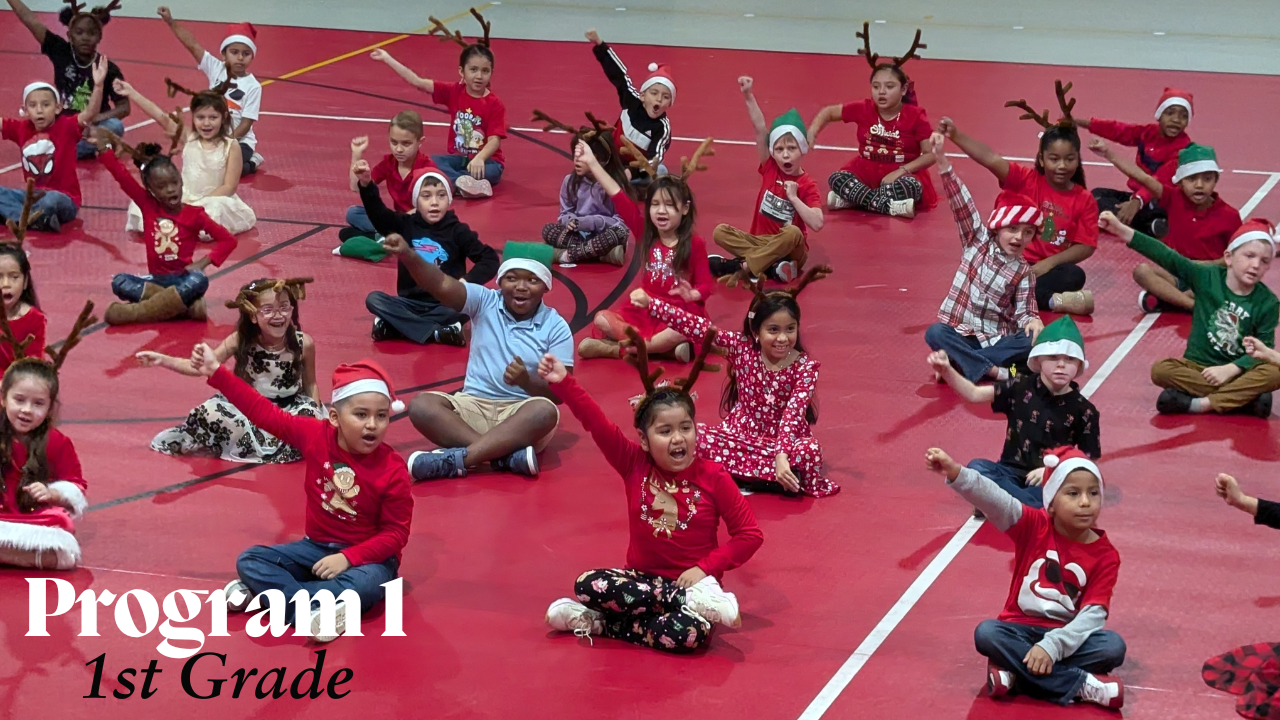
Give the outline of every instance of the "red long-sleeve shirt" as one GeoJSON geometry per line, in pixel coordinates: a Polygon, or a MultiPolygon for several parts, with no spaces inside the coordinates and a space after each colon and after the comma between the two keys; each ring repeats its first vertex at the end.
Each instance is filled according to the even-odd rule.
{"type": "Polygon", "coordinates": [[[127,196],[140,208],[143,219],[143,235],[147,240],[148,272],[153,275],[182,274],[192,262],[201,230],[215,240],[208,256],[214,266],[220,266],[237,246],[237,239],[224,228],[211,220],[203,209],[194,205],[183,204],[176,215],[164,209],[118,159],[110,149],[100,154],[101,163],[115,179],[127,196]]]}
{"type": "MultiPolygon", "coordinates": [[[[1137,148],[1136,163],[1149,174],[1164,182],[1170,182],[1176,168],[1178,153],[1192,142],[1185,131],[1172,138],[1165,136],[1158,123],[1135,125],[1091,117],[1088,130],[1093,134],[1120,144],[1137,148]]],[[[1152,200],[1152,193],[1135,180],[1129,179],[1128,186],[1145,205],[1152,200]]]]}
{"type": "MultiPolygon", "coordinates": [[[[672,304],[699,315],[706,316],[705,303],[714,291],[716,282],[710,271],[706,245],[702,237],[696,234],[691,237],[690,250],[686,266],[678,276],[670,264],[675,251],[667,248],[659,241],[655,241],[653,257],[647,258],[640,286],[652,297],[662,297],[672,304]],[[702,299],[694,304],[668,294],[680,276],[687,280],[700,294],[702,299]]],[[[629,229],[639,248],[643,246],[646,224],[645,214],[648,210],[629,198],[623,191],[610,196],[617,212],[629,229]]]]}
{"type": "Polygon", "coordinates": [[[290,415],[262,396],[222,365],[207,382],[218,390],[255,425],[299,449],[306,463],[304,489],[306,496],[305,534],[313,541],[348,545],[342,552],[353,566],[382,562],[391,556],[399,557],[408,540],[413,508],[411,482],[405,462],[400,455],[385,443],[368,455],[354,454],[339,448],[337,430],[326,420],[290,415]],[[344,494],[333,480],[337,472],[347,476],[348,470],[354,473],[354,486],[344,494]]]}
{"type": "MultiPolygon", "coordinates": [[[[653,494],[647,487],[649,475],[655,469],[650,455],[616,426],[571,374],[565,380],[555,385],[555,391],[588,431],[610,464],[623,479],[627,501],[629,540],[626,564],[630,568],[673,580],[695,565],[716,578],[748,561],[763,543],[764,538],[750,507],[725,469],[720,464],[700,459],[670,480],[679,486],[687,479],[690,491],[673,493],[678,506],[677,519],[688,524],[686,528],[673,528],[669,537],[640,516],[653,501],[653,494]],[[717,530],[722,518],[731,536],[724,546],[718,545],[717,530]],[[690,499],[696,511],[690,519],[690,499]]],[[[649,509],[651,516],[662,512],[649,509]]]]}

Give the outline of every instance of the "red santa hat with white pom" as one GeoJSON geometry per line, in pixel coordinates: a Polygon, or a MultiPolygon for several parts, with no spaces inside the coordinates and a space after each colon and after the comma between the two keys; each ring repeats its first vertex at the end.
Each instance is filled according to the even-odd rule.
{"type": "Polygon", "coordinates": [[[1186,110],[1189,122],[1193,114],[1193,94],[1176,88],[1165,87],[1155,112],[1155,118],[1158,120],[1166,109],[1170,107],[1178,106],[1182,107],[1186,110]]]}
{"type": "Polygon", "coordinates": [[[1105,484],[1097,465],[1076,447],[1061,447],[1052,450],[1043,457],[1043,465],[1049,475],[1043,484],[1043,506],[1048,508],[1069,474],[1077,470],[1085,470],[1098,478],[1100,498],[1104,494],[1105,484]]]}
{"type": "Polygon", "coordinates": [[[404,412],[406,405],[395,397],[388,375],[380,365],[371,360],[362,360],[354,363],[339,365],[333,372],[333,390],[331,400],[332,405],[355,395],[372,392],[386,396],[391,402],[391,411],[395,413],[404,412]]]}
{"type": "Polygon", "coordinates": [[[220,52],[225,51],[228,46],[232,44],[239,43],[246,45],[255,55],[257,51],[256,42],[256,29],[250,22],[242,22],[227,25],[227,35],[220,44],[220,52]]]}
{"type": "Polygon", "coordinates": [[[660,84],[668,88],[672,96],[672,104],[674,104],[676,93],[676,89],[671,68],[669,65],[660,65],[656,63],[649,63],[648,68],[650,74],[643,83],[641,87],[641,92],[643,92],[653,85],[660,84]]]}

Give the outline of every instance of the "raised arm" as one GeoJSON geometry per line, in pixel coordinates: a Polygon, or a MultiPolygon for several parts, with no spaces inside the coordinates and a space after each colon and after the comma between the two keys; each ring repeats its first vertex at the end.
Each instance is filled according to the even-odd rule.
{"type": "Polygon", "coordinates": [[[1001,185],[1009,174],[1009,162],[985,144],[959,131],[949,117],[943,117],[940,123],[939,131],[954,142],[969,157],[985,167],[994,174],[1001,185]]]}
{"type": "Polygon", "coordinates": [[[118,158],[106,137],[106,131],[99,129],[98,133],[94,136],[100,150],[99,161],[130,199],[141,207],[148,201],[149,194],[118,158]]]}
{"type": "Polygon", "coordinates": [[[154,120],[165,136],[173,136],[179,127],[175,120],[155,103],[141,94],[129,83],[122,79],[117,79],[114,83],[114,91],[139,107],[146,115],[154,120]]]}
{"type": "Polygon", "coordinates": [[[1209,269],[1186,258],[1159,241],[1133,229],[1119,221],[1114,214],[1108,211],[1100,214],[1099,225],[1101,231],[1119,238],[1127,243],[1129,247],[1156,263],[1166,270],[1190,284],[1193,290],[1200,269],[1209,269]]]}
{"type": "Polygon", "coordinates": [[[78,116],[79,125],[83,128],[92,125],[99,112],[101,107],[105,81],[108,69],[108,59],[100,53],[92,64],[92,78],[94,82],[94,86],[90,96],[83,109],[78,116]]]}
{"type": "Polygon", "coordinates": [[[567,370],[561,361],[552,354],[546,354],[539,364],[536,372],[553,390],[588,432],[612,467],[625,479],[636,465],[648,462],[646,454],[636,442],[611,421],[591,396],[567,370]]]}
{"type": "Polygon", "coordinates": [[[426,93],[434,93],[435,83],[432,79],[422,78],[396,59],[389,53],[382,49],[376,49],[371,54],[371,59],[384,63],[405,81],[426,93]]]}
{"type": "Polygon", "coordinates": [[[626,110],[641,109],[642,104],[639,92],[632,84],[625,66],[607,44],[602,41],[593,28],[587,32],[586,36],[593,44],[593,54],[602,67],[607,78],[617,91],[621,107],[626,110]]]}
{"type": "Polygon", "coordinates": [[[1152,194],[1153,198],[1161,198],[1163,194],[1163,187],[1161,183],[1131,160],[1118,154],[1102,137],[1095,137],[1090,141],[1089,149],[1109,162],[1124,174],[1139,183],[1152,194]]]}
{"type": "Polygon", "coordinates": [[[963,376],[951,365],[949,357],[943,349],[931,353],[927,360],[938,376],[949,385],[967,402],[989,404],[995,399],[995,388],[989,385],[978,386],[963,376]]]}
{"type": "Polygon", "coordinates": [[[394,233],[386,236],[383,245],[384,249],[396,255],[419,287],[427,292],[444,305],[456,311],[461,311],[466,302],[467,292],[463,283],[447,275],[436,266],[421,257],[402,236],[394,233]]]}
{"type": "Polygon", "coordinates": [[[309,436],[314,427],[321,424],[327,424],[327,420],[291,415],[271,402],[213,358],[212,350],[202,344],[196,347],[204,356],[199,366],[193,361],[202,374],[208,376],[208,385],[219,391],[255,425],[295,447],[302,448],[309,443],[309,436]]]}
{"type": "Polygon", "coordinates": [[[753,94],[753,79],[749,76],[738,77],[739,86],[745,101],[749,117],[752,123],[755,134],[759,162],[764,163],[770,158],[771,152],[769,145],[769,132],[765,118],[753,94]]]}
{"type": "MultiPolygon", "coordinates": [[[[161,367],[187,376],[198,377],[204,374],[193,366],[189,358],[179,358],[152,351],[140,351],[134,355],[143,367],[161,367]]],[[[214,351],[214,355],[219,364],[223,363],[234,354],[239,344],[239,337],[238,332],[234,332],[222,341],[214,351]]]]}
{"type": "Polygon", "coordinates": [[[197,63],[201,62],[206,52],[194,35],[174,19],[168,7],[162,6],[156,10],[161,19],[166,23],[173,34],[190,54],[197,63]]]}
{"type": "Polygon", "coordinates": [[[946,157],[943,151],[945,137],[936,132],[931,139],[932,151],[938,159],[938,168],[944,191],[955,222],[963,248],[968,248],[986,241],[989,237],[984,220],[971,194],[946,157]]]}
{"type": "Polygon", "coordinates": [[[842,115],[842,105],[836,104],[824,108],[815,116],[808,129],[808,143],[811,148],[816,147],[816,143],[818,135],[827,124],[840,120],[842,115]]]}
{"type": "Polygon", "coordinates": [[[20,0],[8,0],[8,4],[18,18],[34,37],[38,43],[43,45],[48,29],[28,7],[20,0]]]}
{"type": "Polygon", "coordinates": [[[622,192],[622,188],[618,183],[601,165],[591,149],[584,141],[579,141],[575,149],[575,159],[580,159],[586,163],[596,181],[608,196],[612,198],[622,192]]]}
{"type": "Polygon", "coordinates": [[[1021,519],[1023,512],[1023,504],[989,479],[972,469],[962,467],[951,458],[946,452],[938,448],[930,448],[926,454],[926,467],[946,477],[947,484],[984,514],[987,520],[1003,533],[1012,527],[1021,519]]]}
{"type": "Polygon", "coordinates": [[[360,159],[354,164],[351,172],[357,179],[357,186],[363,206],[370,221],[376,231],[384,236],[398,231],[400,223],[396,213],[387,207],[381,198],[378,186],[372,182],[371,172],[366,160],[360,159]]]}
{"type": "MultiPolygon", "coordinates": [[[[660,298],[650,298],[641,288],[631,294],[632,304],[640,308],[648,310],[651,316],[667,324],[696,345],[700,344],[705,336],[714,326],[708,318],[694,315],[660,298]]],[[[740,333],[726,332],[718,332],[714,344],[727,349],[733,349],[745,343],[745,339],[740,333]]]]}

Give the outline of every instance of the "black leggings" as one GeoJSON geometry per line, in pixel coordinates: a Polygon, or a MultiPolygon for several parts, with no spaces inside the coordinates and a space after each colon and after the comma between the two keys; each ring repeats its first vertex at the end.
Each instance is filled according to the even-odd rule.
{"type": "Polygon", "coordinates": [[[1039,309],[1043,311],[1050,310],[1049,301],[1053,294],[1078,291],[1084,288],[1086,280],[1086,275],[1084,270],[1074,263],[1067,262],[1056,266],[1052,269],[1036,278],[1036,299],[1039,309]]]}
{"type": "Polygon", "coordinates": [[[923,188],[919,180],[911,175],[905,175],[890,184],[871,187],[862,182],[851,172],[841,170],[833,173],[829,178],[829,184],[833,192],[857,208],[881,214],[890,214],[890,201],[899,201],[913,199],[917,204],[922,200],[923,188]]]}
{"type": "Polygon", "coordinates": [[[708,621],[685,608],[685,591],[668,579],[634,570],[600,569],[583,573],[574,584],[578,601],[604,615],[605,636],[671,653],[690,653],[704,645],[710,638],[712,627],[708,621]]]}
{"type": "MultiPolygon", "coordinates": [[[[1167,212],[1153,201],[1142,206],[1134,216],[1130,225],[1135,229],[1158,239],[1162,238],[1167,232],[1167,212]]],[[[1106,188],[1096,188],[1091,192],[1097,201],[1099,212],[1110,211],[1114,213],[1119,205],[1130,200],[1134,195],[1130,192],[1106,188]]]]}

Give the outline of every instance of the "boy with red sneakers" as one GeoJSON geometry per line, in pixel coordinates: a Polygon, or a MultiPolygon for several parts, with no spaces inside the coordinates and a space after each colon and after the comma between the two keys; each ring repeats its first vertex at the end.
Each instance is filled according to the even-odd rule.
{"type": "Polygon", "coordinates": [[[1075,448],[1064,448],[1043,458],[1051,473],[1043,487],[1044,510],[1027,507],[977,471],[959,466],[945,451],[933,447],[926,452],[926,467],[940,474],[964,498],[978,507],[995,527],[1009,535],[1016,545],[1015,570],[1006,605],[996,620],[984,620],[975,630],[975,648],[989,659],[987,685],[992,698],[1014,692],[1066,704],[1073,701],[1090,702],[1116,710],[1124,704],[1124,682],[1104,674],[1122,665],[1127,647],[1118,634],[1104,629],[1120,564],[1119,555],[1104,531],[1094,528],[1103,503],[1104,485],[1098,467],[1075,448]]]}

